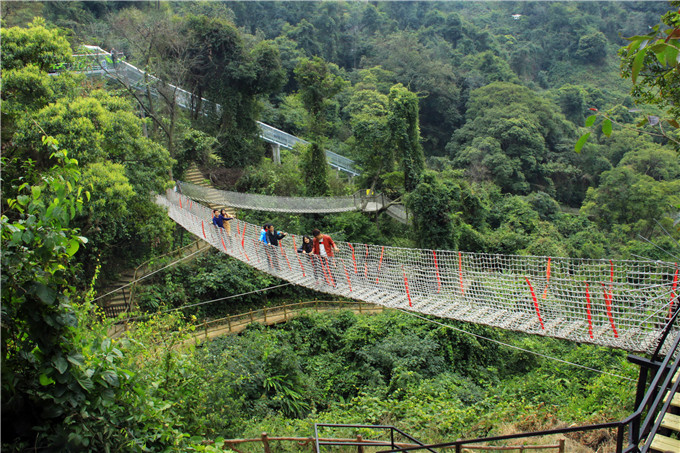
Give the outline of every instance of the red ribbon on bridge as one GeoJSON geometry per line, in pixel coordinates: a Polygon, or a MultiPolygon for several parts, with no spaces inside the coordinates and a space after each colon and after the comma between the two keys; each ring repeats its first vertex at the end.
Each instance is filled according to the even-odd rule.
{"type": "Polygon", "coordinates": [[[534,305],[540,325],[542,330],[545,330],[544,324],[541,316],[537,298],[534,291],[533,287],[530,282],[527,276],[525,279],[530,289],[530,290],[533,300],[534,305]]]}
{"type": "Polygon", "coordinates": [[[377,271],[376,284],[380,283],[379,282],[379,275],[383,259],[384,250],[384,246],[382,247],[381,248],[381,253],[378,267],[377,271]]]}
{"type": "Polygon", "coordinates": [[[611,285],[608,292],[604,283],[602,283],[607,313],[615,338],[618,338],[618,333],[614,321],[612,311],[612,301],[613,297],[611,285]]]}
{"type": "Polygon", "coordinates": [[[354,266],[354,271],[356,275],[357,273],[357,266],[355,258],[355,252],[353,247],[351,243],[348,243],[348,245],[351,250],[352,254],[352,258],[354,266]]]}
{"type": "Polygon", "coordinates": [[[402,269],[404,281],[405,289],[409,304],[409,307],[412,307],[412,302],[409,289],[408,282],[403,265],[402,264],[402,269]]]}
{"type": "Polygon", "coordinates": [[[542,297],[545,300],[547,296],[548,288],[550,279],[551,271],[551,257],[549,257],[548,260],[547,264],[546,277],[546,284],[542,297]]]}
{"type": "Polygon", "coordinates": [[[242,248],[243,253],[247,260],[248,261],[250,261],[248,256],[245,250],[244,244],[245,240],[246,225],[244,222],[242,233],[242,238],[241,242],[242,248]]]}
{"type": "Polygon", "coordinates": [[[677,262],[676,264],[676,270],[674,275],[672,288],[671,292],[671,296],[669,310],[669,314],[668,316],[669,320],[672,316],[672,313],[674,301],[676,297],[676,293],[675,293],[678,283],[678,271],[679,273],[677,262]]]}
{"type": "Polygon", "coordinates": [[[587,313],[587,317],[589,328],[589,335],[592,340],[594,338],[593,333],[592,323],[591,308],[591,303],[589,291],[589,285],[590,284],[586,283],[586,299],[587,303],[586,307],[587,313]]]}
{"type": "Polygon", "coordinates": [[[437,251],[433,250],[434,263],[436,271],[436,276],[438,285],[437,286],[437,293],[439,293],[441,288],[441,283],[440,278],[437,261],[436,252],[437,251]]]}
{"type": "Polygon", "coordinates": [[[340,259],[343,269],[345,273],[349,288],[349,291],[352,292],[352,288],[350,278],[343,260],[341,259],[340,259]]]}

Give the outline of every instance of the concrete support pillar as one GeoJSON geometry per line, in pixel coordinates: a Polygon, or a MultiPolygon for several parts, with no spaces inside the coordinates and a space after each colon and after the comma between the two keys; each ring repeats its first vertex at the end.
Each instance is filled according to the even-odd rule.
{"type": "Polygon", "coordinates": [[[280,145],[278,144],[273,143],[271,144],[272,148],[272,154],[273,162],[277,164],[281,164],[280,145]]]}

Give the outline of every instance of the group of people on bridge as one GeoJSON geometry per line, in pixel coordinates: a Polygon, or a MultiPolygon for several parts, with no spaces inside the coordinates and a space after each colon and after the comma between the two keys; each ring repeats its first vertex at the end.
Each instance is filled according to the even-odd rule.
{"type": "MultiPolygon", "coordinates": [[[[310,236],[304,235],[301,243],[297,250],[300,255],[308,256],[312,263],[315,279],[319,282],[321,274],[325,277],[328,283],[335,285],[335,279],[333,276],[333,269],[336,267],[334,261],[334,254],[340,250],[331,237],[326,234],[322,234],[319,229],[313,229],[310,236]]],[[[276,231],[273,224],[267,223],[263,227],[260,233],[260,242],[273,247],[265,247],[267,254],[269,267],[280,271],[278,256],[276,249],[287,235],[286,233],[280,231],[276,231]]]]}
{"type": "Polygon", "coordinates": [[[228,215],[225,209],[220,210],[212,210],[212,216],[213,214],[212,221],[213,225],[219,228],[226,229],[227,233],[231,233],[231,228],[229,222],[235,218],[228,215]]]}
{"type": "MultiPolygon", "coordinates": [[[[320,229],[313,229],[310,236],[303,236],[302,242],[297,249],[298,254],[308,256],[311,261],[316,281],[320,281],[322,277],[330,284],[335,285],[335,270],[337,266],[334,260],[334,255],[340,249],[329,235],[321,233],[320,229]]],[[[266,223],[260,233],[259,241],[265,245],[264,249],[267,257],[267,262],[270,269],[280,271],[279,254],[277,250],[287,233],[275,230],[273,223],[266,223]]],[[[212,213],[212,223],[215,227],[225,231],[229,238],[231,231],[230,221],[235,220],[236,216],[230,216],[225,209],[218,210],[214,209],[212,213]]]]}

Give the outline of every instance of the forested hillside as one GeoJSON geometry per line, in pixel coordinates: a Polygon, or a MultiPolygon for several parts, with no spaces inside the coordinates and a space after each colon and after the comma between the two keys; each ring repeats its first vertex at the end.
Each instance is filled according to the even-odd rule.
{"type": "MultiPolygon", "coordinates": [[[[305,235],[317,227],[337,240],[432,249],[505,254],[678,261],[680,202],[678,26],[677,2],[92,2],[4,2],[2,18],[2,445],[13,451],[41,448],[53,451],[210,451],[219,447],[219,438],[270,434],[307,436],[312,422],[393,423],[428,441],[619,418],[630,411],[632,389],[620,385],[635,374],[621,352],[529,338],[473,326],[481,334],[614,373],[602,375],[497,347],[396,312],[373,317],[310,315],[274,329],[258,329],[186,350],[178,347],[201,320],[255,307],[323,297],[310,290],[301,290],[212,252],[155,274],[135,290],[140,319],[123,339],[110,340],[98,306],[107,286],[122,273],[191,241],[152,200],[196,165],[215,187],[242,192],[290,196],[335,196],[369,189],[404,203],[412,221],[404,226],[384,214],[347,213],[303,215],[240,211],[238,218],[305,235]],[[116,78],[83,75],[90,50],[82,45],[98,46],[165,81],[153,96],[149,84],[132,88],[116,78]],[[307,140],[309,145],[281,151],[281,164],[274,162],[271,148],[258,137],[258,120],[307,140]],[[350,178],[327,167],[325,148],[354,160],[362,175],[350,178]],[[193,109],[180,108],[171,86],[180,86],[193,94],[193,109]],[[193,304],[246,294],[206,305],[193,304]]],[[[606,433],[594,440],[573,439],[594,450],[610,440],[606,433]]]]}

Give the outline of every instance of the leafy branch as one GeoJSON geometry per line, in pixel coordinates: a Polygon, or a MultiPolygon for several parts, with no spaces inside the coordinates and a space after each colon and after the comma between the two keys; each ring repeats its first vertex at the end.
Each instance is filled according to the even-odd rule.
{"type": "MultiPolygon", "coordinates": [[[[650,33],[626,38],[631,43],[619,51],[622,57],[622,76],[630,77],[634,86],[632,92],[633,96],[637,98],[637,102],[643,102],[665,108],[669,117],[664,119],[650,114],[641,120],[635,127],[640,128],[646,125],[658,128],[658,132],[644,132],[665,138],[680,147],[680,141],[664,129],[664,122],[676,129],[680,129],[678,118],[680,111],[679,103],[680,97],[680,10],[677,12],[670,12],[663,16],[663,21],[669,28],[663,29],[658,25],[653,28],[650,33]]],[[[587,118],[585,124],[586,128],[592,128],[598,116],[602,116],[601,128],[604,135],[611,136],[612,124],[618,124],[605,114],[598,112],[596,108],[590,108],[597,113],[587,118]]],[[[592,129],[580,137],[575,146],[576,152],[580,152],[592,133],[592,129]]],[[[671,2],[677,6],[680,2],[671,2]]]]}

